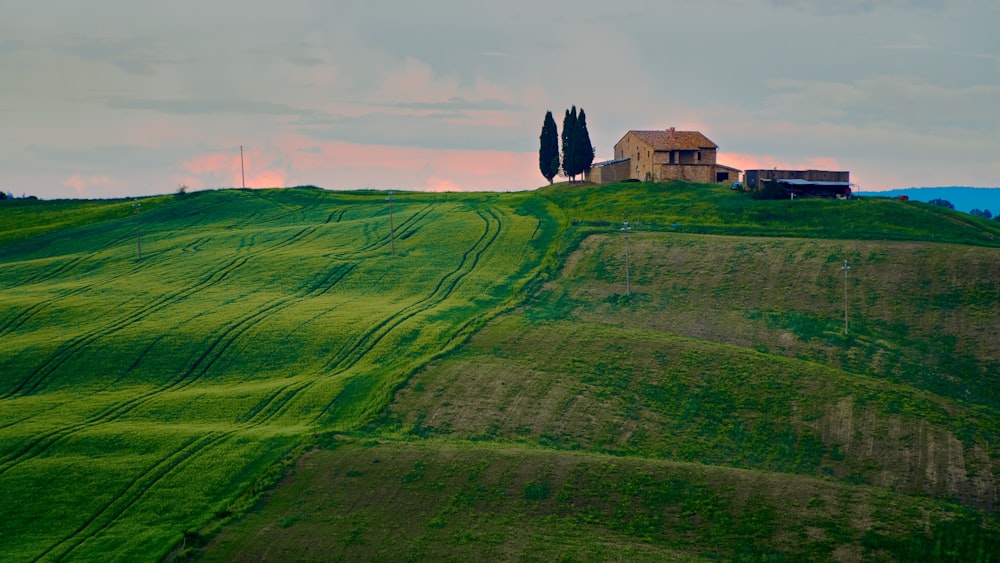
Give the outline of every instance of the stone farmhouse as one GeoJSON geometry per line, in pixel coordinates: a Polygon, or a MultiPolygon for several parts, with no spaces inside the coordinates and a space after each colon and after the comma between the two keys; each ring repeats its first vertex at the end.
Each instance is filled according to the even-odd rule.
{"type": "Polygon", "coordinates": [[[586,174],[586,180],[597,184],[626,180],[656,181],[679,180],[702,183],[739,182],[740,170],[716,163],[718,146],[699,131],[678,131],[672,127],[665,130],[642,131],[630,130],[615,146],[615,159],[594,164],[586,174]]]}

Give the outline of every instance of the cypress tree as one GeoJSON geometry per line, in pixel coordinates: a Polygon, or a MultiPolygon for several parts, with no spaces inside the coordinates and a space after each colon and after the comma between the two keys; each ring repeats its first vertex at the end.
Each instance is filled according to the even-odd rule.
{"type": "Polygon", "coordinates": [[[575,176],[578,172],[576,161],[575,136],[577,129],[576,125],[577,119],[577,111],[574,104],[571,110],[566,110],[563,125],[562,136],[563,172],[572,182],[575,176]]]}
{"type": "Polygon", "coordinates": [[[575,125],[577,129],[574,135],[575,151],[574,163],[577,173],[582,173],[590,169],[595,155],[587,127],[586,120],[586,116],[583,108],[581,108],[575,125]]]}
{"type": "Polygon", "coordinates": [[[545,178],[552,184],[554,177],[558,174],[560,167],[559,142],[559,137],[556,124],[551,111],[547,111],[544,119],[540,137],[539,162],[540,171],[545,178]]]}

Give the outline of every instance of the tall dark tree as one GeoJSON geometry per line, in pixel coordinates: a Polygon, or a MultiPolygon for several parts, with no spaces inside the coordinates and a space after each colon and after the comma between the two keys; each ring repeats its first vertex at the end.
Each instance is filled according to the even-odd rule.
{"type": "Polygon", "coordinates": [[[587,127],[585,112],[581,106],[576,123],[576,132],[573,137],[575,145],[574,147],[575,155],[574,164],[576,173],[583,173],[590,169],[595,155],[587,127]]]}
{"type": "Polygon", "coordinates": [[[539,162],[540,171],[550,184],[553,182],[553,178],[558,174],[560,167],[559,142],[559,136],[556,125],[551,111],[547,111],[544,119],[540,137],[539,162]]]}
{"type": "Polygon", "coordinates": [[[576,121],[577,123],[577,111],[575,105],[570,110],[566,110],[564,118],[562,133],[562,148],[563,160],[562,165],[564,175],[568,177],[572,183],[578,171],[576,161],[575,136],[577,132],[576,121]]]}

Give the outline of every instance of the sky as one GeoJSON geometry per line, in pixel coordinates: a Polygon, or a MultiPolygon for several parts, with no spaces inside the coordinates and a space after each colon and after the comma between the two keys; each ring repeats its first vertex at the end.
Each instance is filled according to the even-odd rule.
{"type": "Polygon", "coordinates": [[[719,162],[739,168],[811,168],[849,170],[858,190],[869,191],[916,186],[1000,186],[1000,3],[995,0],[623,0],[392,1],[128,0],[0,0],[0,190],[48,199],[122,197],[228,187],[320,186],[328,189],[471,190],[526,190],[546,184],[537,166],[539,138],[545,111],[552,111],[559,126],[568,107],[584,108],[597,160],[613,158],[613,146],[630,129],[700,130],[719,146],[719,162]]]}

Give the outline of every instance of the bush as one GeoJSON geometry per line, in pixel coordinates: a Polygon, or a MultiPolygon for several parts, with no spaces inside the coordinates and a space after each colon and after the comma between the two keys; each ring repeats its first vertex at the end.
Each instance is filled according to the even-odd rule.
{"type": "Polygon", "coordinates": [[[762,188],[756,191],[752,192],[751,197],[755,199],[767,200],[786,199],[788,195],[785,189],[776,182],[772,181],[765,181],[762,188]]]}

